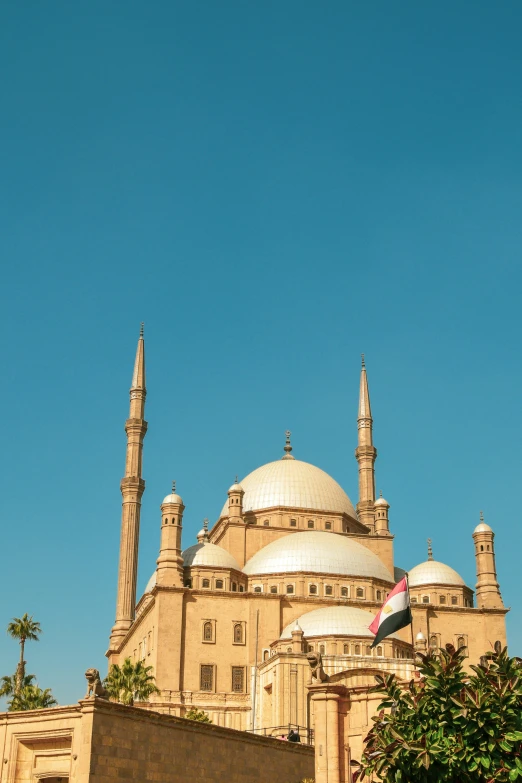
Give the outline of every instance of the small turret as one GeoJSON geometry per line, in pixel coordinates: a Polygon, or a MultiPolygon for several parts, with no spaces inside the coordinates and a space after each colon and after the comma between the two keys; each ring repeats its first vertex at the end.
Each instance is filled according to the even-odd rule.
{"type": "Polygon", "coordinates": [[[205,543],[209,541],[208,530],[208,518],[203,519],[203,528],[199,531],[197,535],[197,539],[198,543],[205,543]]]}
{"type": "Polygon", "coordinates": [[[173,482],[171,494],[166,496],[161,505],[161,536],[160,551],[157,563],[157,585],[183,587],[183,561],[181,552],[182,520],[184,507],[182,498],[176,492],[175,482],[173,482]]]}
{"type": "Polygon", "coordinates": [[[427,646],[427,642],[426,638],[422,632],[419,632],[415,638],[415,651],[422,654],[426,654],[427,646]]]}
{"type": "Polygon", "coordinates": [[[476,593],[477,608],[502,608],[503,604],[497,579],[494,548],[494,533],[491,527],[485,522],[481,510],[480,521],[473,533],[473,537],[475,545],[475,552],[477,576],[476,593]]]}
{"type": "Polygon", "coordinates": [[[228,489],[229,505],[229,517],[233,519],[242,519],[243,515],[243,497],[245,493],[238,481],[238,477],[236,476],[234,484],[228,489]]]}
{"type": "Polygon", "coordinates": [[[302,628],[299,623],[297,619],[295,625],[291,632],[292,640],[292,651],[295,653],[302,653],[304,650],[303,646],[304,642],[304,636],[302,628]]]}
{"type": "Polygon", "coordinates": [[[389,503],[383,498],[381,490],[380,496],[375,502],[374,506],[375,520],[375,531],[377,535],[389,535],[389,522],[388,511],[390,507],[389,503]]]}

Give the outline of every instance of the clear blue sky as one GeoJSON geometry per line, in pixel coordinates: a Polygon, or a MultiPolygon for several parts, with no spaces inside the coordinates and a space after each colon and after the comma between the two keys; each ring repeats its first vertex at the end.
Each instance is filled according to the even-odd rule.
{"type": "Polygon", "coordinates": [[[471,534],[481,510],[496,532],[497,563],[505,604],[513,607],[507,622],[512,653],[522,654],[520,495],[522,421],[521,314],[522,180],[520,2],[231,2],[54,2],[26,4],[7,0],[0,9],[1,119],[0,245],[1,249],[2,379],[1,521],[0,674],[14,672],[19,649],[1,630],[13,616],[31,612],[45,628],[41,642],[27,648],[28,669],[65,704],[83,696],[86,667],[106,668],[104,655],[114,612],[128,392],[140,320],[146,323],[148,387],[139,590],[154,570],[159,540],[159,505],[174,477],[186,504],[184,544],[191,545],[205,515],[215,522],[232,480],[281,455],[286,427],[292,430],[295,455],[327,470],[357,501],[356,414],[361,351],[367,357],[378,453],[377,482],[389,501],[397,564],[409,568],[426,558],[426,537],[432,537],[435,557],[454,566],[473,588],[476,581],[471,534]]]}

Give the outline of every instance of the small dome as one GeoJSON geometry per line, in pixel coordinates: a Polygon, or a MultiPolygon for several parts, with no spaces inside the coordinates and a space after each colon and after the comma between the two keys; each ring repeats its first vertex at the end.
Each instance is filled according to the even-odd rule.
{"type": "Polygon", "coordinates": [[[163,499],[162,504],[177,504],[181,505],[183,504],[183,500],[182,499],[179,495],[175,493],[171,493],[163,499]]]}
{"type": "MultiPolygon", "coordinates": [[[[243,508],[245,512],[278,507],[300,508],[312,511],[319,511],[345,514],[357,520],[357,514],[349,498],[341,487],[333,478],[316,466],[296,459],[282,459],[263,465],[245,477],[241,482],[241,486],[244,491],[243,508]]],[[[221,516],[229,516],[228,499],[221,512],[221,516]]]]}
{"type": "Polygon", "coordinates": [[[244,490],[240,483],[236,482],[228,489],[228,494],[235,492],[243,492],[244,494],[244,490]]]}
{"type": "Polygon", "coordinates": [[[415,637],[417,641],[425,641],[425,637],[422,632],[419,632],[415,637]]]}
{"type": "Polygon", "coordinates": [[[147,584],[144,591],[144,594],[150,593],[155,585],[156,585],[156,579],[157,575],[156,571],[154,571],[147,584]]]}
{"type": "MultiPolygon", "coordinates": [[[[354,636],[374,638],[374,634],[370,633],[369,626],[374,621],[374,615],[361,609],[347,606],[332,606],[311,611],[299,617],[299,623],[306,638],[328,636],[354,636]]],[[[291,633],[295,625],[295,621],[287,625],[281,634],[280,639],[291,639],[291,633]]],[[[389,634],[393,638],[400,638],[395,634],[389,634]]]]}
{"type": "Polygon", "coordinates": [[[389,504],[382,496],[378,498],[377,498],[374,503],[374,506],[384,506],[389,508],[389,504]]]}
{"type": "Polygon", "coordinates": [[[246,574],[253,575],[280,573],[284,574],[300,572],[373,577],[393,584],[393,579],[389,571],[379,558],[366,547],[350,538],[339,534],[322,531],[308,531],[304,532],[291,533],[270,543],[255,554],[245,565],[243,570],[246,574]]]}
{"type": "Polygon", "coordinates": [[[408,574],[409,587],[416,587],[426,585],[441,584],[466,586],[464,581],[460,575],[452,568],[445,564],[435,560],[428,560],[411,569],[408,574]]]}
{"type": "Polygon", "coordinates": [[[475,533],[486,532],[493,532],[492,528],[486,523],[484,522],[480,522],[476,527],[473,532],[475,533]]]}
{"type": "Polygon", "coordinates": [[[184,550],[182,554],[184,567],[201,566],[209,566],[219,568],[233,569],[241,572],[241,570],[235,558],[226,550],[209,542],[203,542],[194,545],[184,550]]]}

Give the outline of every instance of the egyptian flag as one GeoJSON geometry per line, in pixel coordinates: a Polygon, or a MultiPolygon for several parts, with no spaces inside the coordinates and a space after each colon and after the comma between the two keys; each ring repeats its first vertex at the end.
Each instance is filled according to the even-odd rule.
{"type": "Polygon", "coordinates": [[[394,588],[389,594],[384,604],[369,627],[370,631],[375,634],[375,638],[371,646],[374,647],[386,637],[411,623],[412,619],[407,579],[406,575],[394,588]]]}

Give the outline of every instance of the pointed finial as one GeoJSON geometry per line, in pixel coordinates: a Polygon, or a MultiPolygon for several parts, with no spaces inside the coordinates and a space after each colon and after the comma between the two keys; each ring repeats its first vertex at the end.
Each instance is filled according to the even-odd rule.
{"type": "Polygon", "coordinates": [[[144,322],[141,322],[140,329],[140,338],[143,338],[144,334],[144,322]]]}
{"type": "Polygon", "coordinates": [[[175,494],[176,492],[176,482],[174,479],[172,482],[172,494],[175,494]]]}
{"type": "Polygon", "coordinates": [[[428,547],[428,560],[433,560],[432,542],[431,538],[429,538],[427,539],[428,547]]]}
{"type": "Polygon", "coordinates": [[[235,479],[235,483],[238,484],[238,476],[236,473],[235,479]]]}
{"type": "Polygon", "coordinates": [[[206,533],[208,530],[208,526],[209,522],[208,518],[205,517],[203,521],[203,528],[206,533]]]}
{"type": "Polygon", "coordinates": [[[292,448],[290,440],[291,433],[288,429],[285,433],[286,439],[285,447],[284,448],[285,452],[290,453],[292,450],[292,448]]]}
{"type": "Polygon", "coordinates": [[[383,496],[382,490],[379,491],[380,494],[379,495],[381,499],[383,496]]]}
{"type": "Polygon", "coordinates": [[[365,356],[363,352],[361,355],[362,368],[365,368],[365,356]]]}
{"type": "Polygon", "coordinates": [[[480,522],[483,523],[484,523],[484,518],[483,511],[480,511],[480,522]]]}

